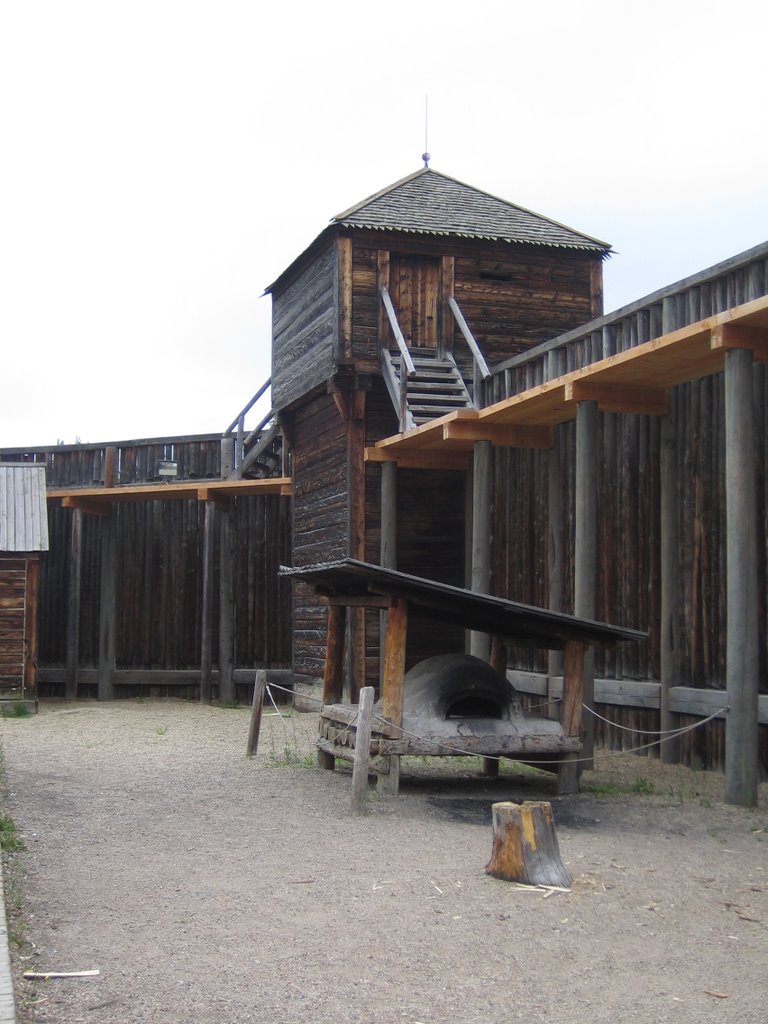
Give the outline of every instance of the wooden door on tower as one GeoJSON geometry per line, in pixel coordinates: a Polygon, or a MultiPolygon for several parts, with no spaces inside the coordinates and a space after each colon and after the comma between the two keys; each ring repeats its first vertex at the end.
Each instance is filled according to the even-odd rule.
{"type": "Polygon", "coordinates": [[[423,348],[436,350],[438,346],[438,304],[440,285],[440,263],[438,259],[398,256],[393,254],[390,263],[390,293],[401,329],[409,348],[423,348]]]}

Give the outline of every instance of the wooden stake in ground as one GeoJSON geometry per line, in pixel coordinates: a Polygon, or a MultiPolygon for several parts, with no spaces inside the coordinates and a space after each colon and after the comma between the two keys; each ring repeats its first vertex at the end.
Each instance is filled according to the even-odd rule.
{"type": "Polygon", "coordinates": [[[374,691],[372,687],[363,687],[360,692],[358,717],[356,725],[356,736],[353,769],[352,792],[352,812],[358,814],[364,814],[367,791],[370,750],[371,724],[374,691]]]}
{"type": "Polygon", "coordinates": [[[249,733],[247,743],[247,756],[251,757],[256,754],[258,745],[267,677],[266,670],[258,670],[255,677],[249,733]]]}
{"type": "Polygon", "coordinates": [[[486,873],[503,880],[533,885],[558,886],[569,888],[572,884],[572,878],[561,861],[550,802],[531,802],[520,804],[509,802],[495,803],[492,808],[493,818],[493,844],[491,858],[486,868],[486,873]]]}

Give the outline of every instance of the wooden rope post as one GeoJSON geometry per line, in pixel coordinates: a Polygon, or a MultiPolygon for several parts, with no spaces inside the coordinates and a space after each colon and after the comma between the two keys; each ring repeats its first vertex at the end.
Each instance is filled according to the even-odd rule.
{"type": "Polygon", "coordinates": [[[367,790],[370,753],[371,727],[374,690],[369,686],[361,688],[358,709],[353,766],[351,811],[356,814],[364,814],[367,790]]]}
{"type": "Polygon", "coordinates": [[[249,733],[247,743],[246,756],[251,757],[256,754],[258,745],[267,677],[267,670],[258,670],[255,677],[249,733]]]}

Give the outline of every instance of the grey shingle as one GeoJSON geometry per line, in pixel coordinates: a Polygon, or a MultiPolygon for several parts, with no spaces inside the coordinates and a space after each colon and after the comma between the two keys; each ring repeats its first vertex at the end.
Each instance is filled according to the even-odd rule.
{"type": "Polygon", "coordinates": [[[472,187],[429,168],[423,168],[336,216],[331,222],[345,227],[481,239],[576,249],[605,254],[611,249],[608,244],[472,187]]]}

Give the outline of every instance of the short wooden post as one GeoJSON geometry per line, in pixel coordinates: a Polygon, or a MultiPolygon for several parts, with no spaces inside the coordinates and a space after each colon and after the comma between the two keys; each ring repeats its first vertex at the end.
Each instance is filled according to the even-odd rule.
{"type": "MultiPolygon", "coordinates": [[[[561,705],[561,721],[565,737],[578,737],[581,733],[582,711],[584,680],[584,667],[585,645],[579,641],[568,641],[565,646],[564,659],[563,695],[561,705]]],[[[579,789],[580,753],[564,754],[558,773],[558,794],[576,793],[579,789]]]]}
{"type": "Polygon", "coordinates": [[[757,561],[758,538],[755,469],[752,352],[746,348],[727,352],[725,367],[726,538],[727,544],[727,622],[726,681],[730,709],[726,718],[725,796],[726,802],[747,806],[756,806],[758,790],[758,710],[759,654],[757,561]]]}
{"type": "Polygon", "coordinates": [[[492,808],[493,824],[493,842],[491,858],[486,868],[486,873],[502,880],[532,885],[553,886],[570,888],[573,878],[562,864],[550,802],[531,802],[520,804],[509,802],[495,803],[492,808]]]}
{"type": "Polygon", "coordinates": [[[352,811],[356,814],[364,814],[367,790],[370,753],[371,727],[374,690],[372,686],[361,687],[356,728],[352,783],[352,811]]]}
{"type": "Polygon", "coordinates": [[[256,754],[258,745],[267,677],[267,670],[257,670],[255,677],[249,731],[246,752],[247,757],[251,757],[256,754]]]}

